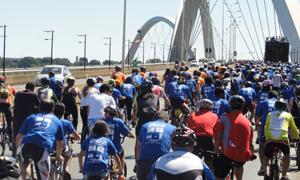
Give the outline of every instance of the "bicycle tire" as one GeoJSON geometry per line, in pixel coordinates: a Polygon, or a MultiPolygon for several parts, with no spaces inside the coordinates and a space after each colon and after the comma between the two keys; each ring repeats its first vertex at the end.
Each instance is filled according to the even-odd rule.
{"type": "Polygon", "coordinates": [[[299,171],[300,169],[300,144],[299,141],[296,145],[296,164],[298,168],[299,171]]]}
{"type": "Polygon", "coordinates": [[[271,172],[271,176],[272,180],[279,180],[279,166],[276,164],[272,164],[271,167],[272,165],[271,172]]]}
{"type": "Polygon", "coordinates": [[[8,142],[7,135],[6,135],[4,127],[1,129],[0,135],[1,143],[1,155],[2,157],[5,153],[6,149],[6,145],[8,142]]]}

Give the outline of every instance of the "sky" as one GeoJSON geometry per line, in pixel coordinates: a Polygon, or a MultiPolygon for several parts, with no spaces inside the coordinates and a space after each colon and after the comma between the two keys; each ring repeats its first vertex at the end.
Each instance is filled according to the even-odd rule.
{"type": "MultiPolygon", "coordinates": [[[[15,57],[19,58],[27,56],[40,57],[50,57],[50,41],[43,40],[50,37],[50,33],[43,32],[46,30],[54,30],[54,57],[67,58],[74,62],[77,56],[83,56],[83,44],[79,44],[83,39],[76,35],[83,34],[87,34],[87,59],[92,59],[103,60],[108,59],[108,46],[104,44],[108,42],[104,37],[112,37],[112,60],[121,60],[122,48],[123,5],[124,0],[22,0],[7,0],[1,2],[0,11],[0,25],[7,24],[6,57],[15,57]]],[[[183,0],[127,0],[127,28],[126,39],[133,39],[139,29],[146,21],[155,16],[162,16],[174,19],[183,0]]],[[[212,13],[212,17],[216,30],[221,34],[222,14],[222,0],[211,0],[211,6],[217,1],[216,5],[212,13]]],[[[250,53],[238,32],[237,34],[237,49],[241,57],[249,57],[250,53]]],[[[162,39],[162,36],[168,36],[168,41],[170,41],[170,33],[171,29],[166,25],[158,25],[158,29],[152,30],[152,33],[164,31],[164,35],[156,35],[158,39],[162,39]]],[[[245,0],[240,0],[241,6],[250,27],[251,32],[255,32],[249,20],[249,15],[245,0]]],[[[228,28],[229,24],[229,13],[225,13],[225,27],[226,29],[223,42],[227,42],[229,34],[228,28]]],[[[194,46],[199,50],[199,59],[203,51],[202,39],[200,35],[194,46]]],[[[148,45],[148,53],[146,53],[147,58],[151,58],[153,49],[148,45]]],[[[274,21],[271,22],[273,10],[272,6],[269,11],[270,19],[270,26],[274,26],[274,21]]],[[[3,39],[1,36],[0,41],[0,55],[2,57],[3,39]]],[[[257,0],[260,4],[260,10],[263,11],[262,0],[257,0]]],[[[242,32],[246,32],[246,26],[240,26],[242,32]]],[[[254,0],[250,0],[251,7],[255,8],[254,0]]],[[[228,3],[233,3],[237,0],[227,0],[228,3]]],[[[233,10],[238,11],[237,6],[233,5],[233,10]]],[[[271,6],[271,0],[267,0],[267,4],[271,6]]],[[[264,20],[264,29],[266,29],[266,24],[264,20]]],[[[4,30],[0,27],[0,34],[4,30]]],[[[245,37],[248,41],[250,37],[245,37]]],[[[274,28],[271,28],[273,32],[274,35],[274,28]]],[[[264,43],[262,39],[260,43],[264,43]]],[[[220,49],[218,53],[220,57],[220,49]]],[[[261,36],[261,31],[258,35],[261,36]]]]}

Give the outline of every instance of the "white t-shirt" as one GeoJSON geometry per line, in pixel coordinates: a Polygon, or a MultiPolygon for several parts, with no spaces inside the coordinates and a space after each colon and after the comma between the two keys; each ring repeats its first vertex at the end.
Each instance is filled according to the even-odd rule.
{"type": "Polygon", "coordinates": [[[82,107],[83,106],[87,106],[87,100],[89,95],[94,94],[99,94],[99,92],[96,88],[92,88],[88,90],[88,92],[87,96],[83,96],[82,94],[80,101],[80,106],[82,107]]]}
{"type": "Polygon", "coordinates": [[[108,106],[111,106],[112,108],[116,108],[116,105],[112,96],[109,96],[103,93],[99,94],[95,93],[93,94],[89,94],[91,95],[87,96],[87,106],[89,106],[89,110],[88,119],[99,119],[104,118],[104,108],[108,106]]]}
{"type": "Polygon", "coordinates": [[[283,80],[282,76],[279,74],[275,74],[272,80],[273,87],[275,87],[280,88],[282,84],[283,80]]]}

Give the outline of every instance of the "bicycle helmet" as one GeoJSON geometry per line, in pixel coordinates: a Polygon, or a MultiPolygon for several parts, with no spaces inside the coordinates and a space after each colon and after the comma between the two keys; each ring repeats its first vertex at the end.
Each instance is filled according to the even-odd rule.
{"type": "Polygon", "coordinates": [[[252,82],[251,81],[247,81],[244,83],[245,87],[252,87],[252,82]]]}
{"type": "Polygon", "coordinates": [[[40,82],[42,86],[49,85],[50,82],[48,77],[44,77],[40,79],[40,82]]]}
{"type": "Polygon", "coordinates": [[[211,100],[207,99],[201,99],[198,104],[198,109],[210,109],[211,110],[213,106],[213,104],[211,100]]]}
{"type": "Polygon", "coordinates": [[[185,84],[186,80],[184,77],[179,77],[178,82],[178,84],[185,84]]]}
{"type": "Polygon", "coordinates": [[[287,108],[287,102],[282,98],[281,98],[275,102],[275,109],[278,110],[286,110],[287,108]]]}
{"type": "Polygon", "coordinates": [[[232,110],[233,109],[243,109],[245,102],[244,98],[242,96],[238,95],[236,95],[232,96],[229,100],[229,104],[232,110]]]}
{"type": "Polygon", "coordinates": [[[20,170],[18,164],[17,164],[15,159],[11,157],[5,156],[1,156],[0,159],[0,179],[9,178],[9,177],[12,178],[18,179],[20,175],[20,170]]]}
{"type": "Polygon", "coordinates": [[[108,85],[112,86],[110,87],[115,87],[116,83],[115,85],[115,80],[114,79],[110,79],[108,82],[108,85]]]}
{"type": "Polygon", "coordinates": [[[131,84],[132,82],[132,77],[127,77],[125,80],[126,85],[127,84],[131,84]]]}
{"type": "Polygon", "coordinates": [[[95,79],[91,77],[87,78],[86,82],[88,86],[94,86],[95,84],[95,79]]]}
{"type": "Polygon", "coordinates": [[[196,145],[196,136],[195,132],[191,129],[185,126],[180,126],[179,128],[178,126],[172,136],[172,144],[177,146],[180,147],[185,147],[192,146],[196,145]]]}
{"type": "Polygon", "coordinates": [[[70,84],[75,82],[75,78],[73,76],[69,76],[66,81],[68,85],[69,84],[70,84]]]}
{"type": "Polygon", "coordinates": [[[152,92],[152,89],[153,85],[151,81],[145,80],[141,85],[140,89],[141,91],[142,96],[143,95],[147,93],[152,92]]]}
{"type": "Polygon", "coordinates": [[[121,67],[117,65],[115,67],[115,71],[118,71],[116,72],[121,71],[121,67]]]}
{"type": "Polygon", "coordinates": [[[263,86],[271,86],[272,85],[272,81],[268,79],[267,79],[263,81],[263,86]]]}
{"type": "Polygon", "coordinates": [[[142,72],[146,72],[146,67],[142,66],[140,68],[141,73],[142,72]]]}

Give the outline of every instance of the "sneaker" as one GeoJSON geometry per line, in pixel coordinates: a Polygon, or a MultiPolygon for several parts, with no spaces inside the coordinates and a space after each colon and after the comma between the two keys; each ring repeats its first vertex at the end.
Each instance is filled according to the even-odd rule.
{"type": "Polygon", "coordinates": [[[258,172],[258,176],[265,176],[266,172],[266,170],[261,168],[258,172]]]}
{"type": "Polygon", "coordinates": [[[282,176],[280,180],[289,180],[288,176],[286,175],[287,176],[282,176]]]}

